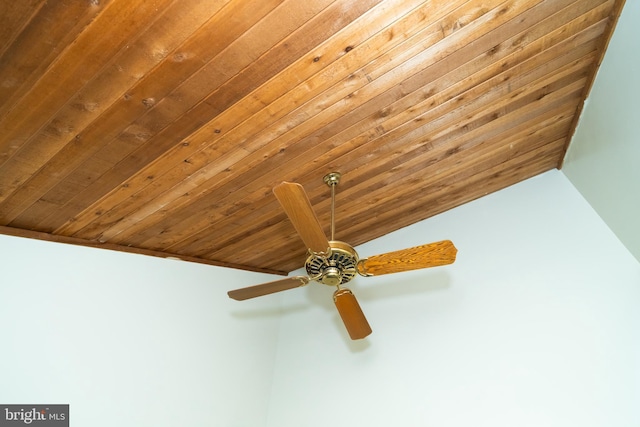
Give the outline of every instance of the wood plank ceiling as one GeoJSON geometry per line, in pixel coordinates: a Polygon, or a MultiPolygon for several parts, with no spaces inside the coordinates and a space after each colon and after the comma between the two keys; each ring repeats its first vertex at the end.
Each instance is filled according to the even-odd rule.
{"type": "Polygon", "coordinates": [[[260,271],[286,273],[303,265],[306,250],[270,190],[282,180],[302,183],[327,233],[330,225],[330,192],[321,177],[334,170],[344,174],[337,191],[337,239],[358,245],[560,165],[579,114],[624,2],[611,0],[252,0],[2,0],[0,7],[0,229],[2,233],[157,255],[260,271]]]}

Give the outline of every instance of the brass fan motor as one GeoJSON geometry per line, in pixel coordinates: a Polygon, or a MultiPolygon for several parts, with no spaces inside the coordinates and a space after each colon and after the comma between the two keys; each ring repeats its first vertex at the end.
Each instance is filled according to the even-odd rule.
{"type": "Polygon", "coordinates": [[[330,250],[328,254],[320,253],[312,253],[307,259],[305,265],[307,273],[312,279],[329,286],[337,286],[345,284],[352,280],[356,275],[359,258],[355,250],[345,242],[329,240],[330,250]]]}

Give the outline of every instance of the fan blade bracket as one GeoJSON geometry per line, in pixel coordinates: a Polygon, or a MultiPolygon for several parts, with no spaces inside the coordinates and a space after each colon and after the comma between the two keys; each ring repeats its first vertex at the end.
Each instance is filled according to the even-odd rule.
{"type": "Polygon", "coordinates": [[[364,259],[360,259],[356,265],[356,272],[360,275],[365,277],[369,277],[374,276],[374,274],[368,273],[366,270],[366,266],[365,266],[368,259],[369,258],[362,258],[364,259]]]}
{"type": "Polygon", "coordinates": [[[328,248],[324,251],[315,251],[310,248],[307,249],[308,257],[312,257],[315,256],[325,258],[330,258],[332,253],[332,251],[331,247],[326,247],[328,248]]]}

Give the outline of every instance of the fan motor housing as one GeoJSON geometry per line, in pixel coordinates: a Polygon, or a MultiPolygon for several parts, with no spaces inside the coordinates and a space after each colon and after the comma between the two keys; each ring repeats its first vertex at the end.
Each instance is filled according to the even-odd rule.
{"type": "Polygon", "coordinates": [[[306,261],[305,266],[307,272],[310,277],[319,282],[331,286],[338,286],[346,283],[352,280],[355,276],[357,272],[356,267],[359,259],[358,255],[352,246],[344,242],[338,241],[330,241],[330,250],[329,254],[321,253],[312,253],[306,261]]]}

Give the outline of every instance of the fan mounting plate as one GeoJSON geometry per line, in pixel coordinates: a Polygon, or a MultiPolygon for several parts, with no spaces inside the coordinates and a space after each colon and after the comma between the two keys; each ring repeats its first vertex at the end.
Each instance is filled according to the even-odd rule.
{"type": "Polygon", "coordinates": [[[353,279],[357,272],[356,268],[359,258],[355,250],[349,244],[339,241],[330,241],[330,250],[328,254],[322,253],[312,253],[308,258],[305,264],[306,271],[311,278],[316,281],[331,286],[338,286],[347,283],[353,279]]]}
{"type": "Polygon", "coordinates": [[[323,181],[330,187],[336,185],[340,182],[341,176],[342,175],[338,172],[331,172],[323,177],[323,181]]]}

